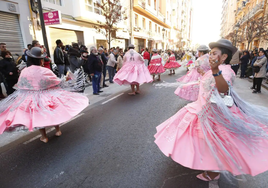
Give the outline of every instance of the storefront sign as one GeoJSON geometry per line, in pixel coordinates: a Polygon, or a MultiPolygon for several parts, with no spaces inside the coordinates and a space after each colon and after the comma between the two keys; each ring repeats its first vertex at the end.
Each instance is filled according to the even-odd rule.
{"type": "Polygon", "coordinates": [[[59,11],[51,11],[53,12],[49,12],[43,13],[45,25],[52,25],[61,24],[61,12],[59,11]]]}

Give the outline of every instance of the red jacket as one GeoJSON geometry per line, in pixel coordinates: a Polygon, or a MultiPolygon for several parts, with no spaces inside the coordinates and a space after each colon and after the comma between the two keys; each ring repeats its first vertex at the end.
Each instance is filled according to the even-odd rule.
{"type": "Polygon", "coordinates": [[[149,52],[145,51],[143,55],[143,58],[146,59],[150,60],[150,56],[149,52]]]}

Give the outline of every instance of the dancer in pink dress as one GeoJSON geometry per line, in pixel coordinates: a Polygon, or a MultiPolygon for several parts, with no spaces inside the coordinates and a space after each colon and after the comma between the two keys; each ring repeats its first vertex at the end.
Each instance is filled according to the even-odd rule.
{"type": "Polygon", "coordinates": [[[134,50],[135,46],[132,44],[129,45],[129,50],[125,55],[123,58],[123,66],[114,77],[114,82],[118,83],[120,85],[131,85],[132,92],[128,94],[133,96],[140,93],[139,86],[141,84],[145,83],[149,83],[153,81],[150,75],[150,73],[147,67],[145,66],[144,61],[141,55],[134,50]],[[136,91],[135,89],[136,86],[136,91]]]}
{"type": "Polygon", "coordinates": [[[175,69],[179,68],[181,65],[177,62],[174,54],[174,50],[172,50],[171,54],[168,60],[164,66],[165,69],[169,69],[170,70],[170,74],[169,75],[175,74],[175,69]]]}
{"type": "Polygon", "coordinates": [[[209,53],[209,49],[206,45],[201,45],[198,49],[198,53],[199,57],[195,62],[195,67],[189,71],[188,72],[188,73],[177,80],[178,82],[179,80],[180,84],[178,88],[176,89],[174,93],[180,97],[187,100],[192,101],[196,101],[198,97],[199,89],[199,80],[201,79],[202,75],[206,73],[210,69],[209,60],[209,56],[208,51],[209,53]]]}
{"type": "Polygon", "coordinates": [[[35,129],[39,129],[41,134],[40,140],[45,143],[49,142],[46,134],[45,127],[55,126],[56,132],[55,136],[61,136],[61,132],[59,126],[59,124],[66,122],[81,112],[85,108],[88,106],[88,101],[87,97],[77,93],[66,91],[69,90],[73,90],[72,85],[75,88],[79,88],[77,84],[76,80],[70,81],[72,80],[67,81],[59,79],[51,70],[40,66],[41,65],[41,61],[47,54],[41,54],[41,48],[37,47],[33,47],[30,51],[27,51],[28,58],[27,63],[30,66],[22,70],[17,85],[17,90],[11,95],[0,102],[0,135],[6,130],[19,129],[23,129],[27,128],[30,132],[35,129]]]}
{"type": "Polygon", "coordinates": [[[154,53],[151,59],[150,63],[148,67],[150,74],[153,75],[153,82],[155,79],[155,75],[159,75],[158,76],[157,82],[158,81],[162,80],[160,79],[160,75],[165,72],[165,70],[162,64],[162,57],[158,54],[156,49],[153,49],[152,52],[154,53]]]}
{"type": "Polygon", "coordinates": [[[222,63],[228,64],[236,50],[237,50],[229,40],[221,39],[217,42],[210,43],[211,52],[210,61],[211,70],[205,73],[200,82],[200,87],[198,100],[189,104],[180,110],[173,116],[157,127],[157,132],[155,135],[155,142],[163,153],[182,165],[189,168],[199,170],[205,170],[205,172],[196,176],[202,180],[207,181],[219,179],[219,173],[229,172],[234,175],[247,174],[254,176],[268,170],[268,162],[267,158],[268,154],[268,120],[267,115],[268,109],[263,107],[252,105],[242,100],[231,87],[236,74],[231,69],[230,65],[223,65],[222,63]]]}

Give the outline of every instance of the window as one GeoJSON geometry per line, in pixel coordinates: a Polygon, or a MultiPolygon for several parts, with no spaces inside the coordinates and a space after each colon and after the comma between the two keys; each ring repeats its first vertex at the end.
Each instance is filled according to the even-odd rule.
{"type": "Polygon", "coordinates": [[[155,24],[155,32],[157,32],[157,24],[155,24]]]}
{"type": "Polygon", "coordinates": [[[167,10],[167,19],[168,21],[169,14],[167,10]]]}
{"type": "Polygon", "coordinates": [[[62,6],[62,0],[44,0],[44,1],[58,5],[62,6]]]}
{"type": "Polygon", "coordinates": [[[151,0],[148,0],[148,5],[151,6],[151,0]]]}
{"type": "Polygon", "coordinates": [[[158,33],[160,33],[160,27],[158,27],[158,33]]]}
{"type": "Polygon", "coordinates": [[[93,4],[93,0],[85,0],[86,10],[92,12],[96,13],[97,14],[101,15],[102,13],[101,9],[97,7],[97,3],[95,1],[93,4]]]}
{"type": "Polygon", "coordinates": [[[146,29],[146,21],[144,17],[143,20],[143,29],[146,29]]]}
{"type": "Polygon", "coordinates": [[[170,32],[168,32],[168,38],[170,38],[170,32]]]}
{"type": "Polygon", "coordinates": [[[154,0],[154,9],[156,10],[157,5],[155,4],[157,4],[156,1],[157,0],[154,0]]]}
{"type": "Polygon", "coordinates": [[[149,21],[149,30],[152,31],[152,23],[153,22],[149,21]]]}
{"type": "Polygon", "coordinates": [[[135,26],[138,26],[138,16],[139,15],[135,14],[135,26]]]}

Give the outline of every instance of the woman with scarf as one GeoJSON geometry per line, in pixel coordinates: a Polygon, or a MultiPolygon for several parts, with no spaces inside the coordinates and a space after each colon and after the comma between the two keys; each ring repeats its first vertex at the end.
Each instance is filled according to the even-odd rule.
{"type": "Polygon", "coordinates": [[[266,73],[267,59],[267,55],[264,49],[262,48],[260,48],[259,52],[259,56],[258,56],[256,61],[254,62],[253,67],[254,72],[253,85],[251,89],[253,89],[253,93],[261,93],[261,87],[263,79],[264,78],[266,77],[266,73]]]}
{"type": "Polygon", "coordinates": [[[47,143],[48,139],[45,128],[48,127],[54,126],[56,130],[56,136],[61,136],[61,132],[59,126],[59,124],[66,122],[81,112],[85,108],[88,106],[88,101],[87,97],[71,91],[75,91],[76,81],[75,75],[72,76],[72,80],[67,81],[64,79],[60,79],[49,69],[41,66],[41,60],[46,57],[46,54],[42,54],[40,47],[33,47],[30,51],[26,51],[28,56],[27,61],[28,67],[22,70],[17,85],[16,84],[17,89],[14,93],[0,102],[0,135],[5,131],[12,130],[27,130],[32,131],[38,128],[41,134],[40,140],[45,143],[47,143]]]}
{"type": "Polygon", "coordinates": [[[229,64],[232,56],[237,50],[230,41],[221,38],[219,41],[210,43],[209,46],[211,49],[210,62],[211,70],[206,72],[201,78],[199,86],[199,95],[197,101],[190,103],[180,110],[173,116],[157,127],[157,132],[155,135],[155,142],[163,153],[167,156],[171,156],[174,161],[186,167],[197,170],[205,170],[196,177],[204,181],[219,180],[220,174],[227,175],[230,173],[233,175],[240,175],[247,174],[255,176],[268,170],[268,162],[267,158],[268,152],[268,109],[263,107],[252,105],[244,101],[237,94],[232,88],[232,84],[235,78],[235,74],[229,64]]]}
{"type": "Polygon", "coordinates": [[[177,80],[180,84],[178,88],[176,89],[174,93],[180,97],[186,100],[192,101],[196,101],[198,97],[199,89],[199,81],[206,72],[210,70],[209,60],[209,56],[208,51],[209,53],[209,48],[205,45],[200,45],[198,49],[198,56],[199,58],[195,61],[194,66],[194,68],[189,71],[185,76],[183,76],[177,80]]]}
{"type": "Polygon", "coordinates": [[[134,96],[137,94],[140,94],[140,84],[147,83],[149,83],[153,81],[150,75],[150,73],[148,69],[144,63],[144,60],[141,55],[134,50],[135,48],[133,44],[131,44],[130,43],[128,52],[124,55],[123,60],[123,67],[118,71],[113,80],[115,82],[120,85],[130,85],[131,87],[131,92],[127,94],[134,96]]]}

